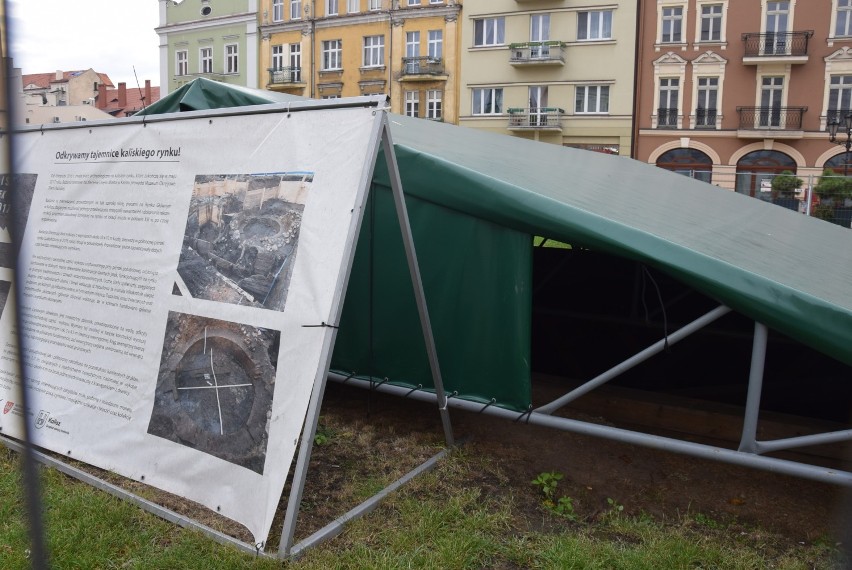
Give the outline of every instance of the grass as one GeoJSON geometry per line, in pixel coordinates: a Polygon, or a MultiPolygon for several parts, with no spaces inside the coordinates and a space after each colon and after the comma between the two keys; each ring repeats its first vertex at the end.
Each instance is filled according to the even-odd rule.
{"type": "MultiPolygon", "coordinates": [[[[694,512],[672,521],[655,520],[649,516],[629,517],[616,507],[591,520],[570,522],[536,505],[524,504],[510,493],[487,492],[479,481],[501,481],[496,460],[471,455],[461,450],[442,461],[434,472],[422,476],[391,496],[374,513],[349,525],[343,535],[306,553],[302,559],[283,565],[295,569],[431,568],[452,569],[508,568],[608,570],[722,569],[729,570],[799,570],[843,568],[838,552],[824,543],[802,545],[755,529],[750,533],[694,512]],[[518,519],[523,512],[536,514],[529,520],[518,519]]],[[[282,568],[278,561],[244,554],[162,520],[51,469],[41,469],[44,508],[51,560],[54,568],[126,568],[133,569],[196,568],[282,568]]],[[[0,446],[0,569],[28,568],[27,541],[16,454],[0,446]]],[[[329,439],[327,445],[353,445],[355,434],[343,431],[329,439]]],[[[368,480],[361,485],[374,488],[377,480],[368,480]]],[[[354,485],[356,496],[363,490],[354,485]]]]}

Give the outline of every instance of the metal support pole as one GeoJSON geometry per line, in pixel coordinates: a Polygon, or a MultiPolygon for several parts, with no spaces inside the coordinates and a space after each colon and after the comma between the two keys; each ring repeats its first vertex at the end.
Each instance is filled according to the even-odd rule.
{"type": "Polygon", "coordinates": [[[383,128],[382,145],[387,163],[394,201],[401,231],[419,315],[431,371],[447,445],[451,447],[454,445],[454,437],[447,405],[448,400],[445,394],[433,335],[413,239],[405,202],[400,175],[392,140],[389,126],[386,119],[383,128]]]}
{"type": "Polygon", "coordinates": [[[764,369],[768,336],[768,328],[759,322],[755,322],[753,346],[747,396],[742,434],[739,451],[756,453],[756,438],[764,369]]]}
{"type": "Polygon", "coordinates": [[[666,338],[661,340],[612,368],[557,399],[536,409],[535,412],[543,414],[551,414],[562,407],[648,359],[652,356],[664,350],[667,345],[672,345],[730,312],[732,310],[725,306],[720,306],[674,332],[666,338]]]}
{"type": "Polygon", "coordinates": [[[754,452],[759,454],[810,446],[817,445],[843,442],[852,440],[852,430],[842,430],[840,431],[781,439],[761,442],[756,442],[754,452]]]}

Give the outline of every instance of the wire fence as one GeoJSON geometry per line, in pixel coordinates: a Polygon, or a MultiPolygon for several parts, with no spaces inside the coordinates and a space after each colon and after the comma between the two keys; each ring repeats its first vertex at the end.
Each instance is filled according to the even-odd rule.
{"type": "Polygon", "coordinates": [[[698,170],[677,170],[678,173],[716,185],[748,196],[816,218],[848,228],[852,228],[852,176],[829,174],[808,174],[798,175],[787,172],[782,173],[750,172],[723,173],[698,170]]]}

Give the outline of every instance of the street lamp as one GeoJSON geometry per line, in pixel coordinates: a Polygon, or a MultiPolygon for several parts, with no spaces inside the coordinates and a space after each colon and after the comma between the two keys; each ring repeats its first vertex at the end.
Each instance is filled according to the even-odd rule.
{"type": "Polygon", "coordinates": [[[845,147],[846,152],[844,162],[844,176],[848,176],[848,169],[850,148],[852,148],[852,113],[849,113],[844,116],[844,125],[846,136],[846,141],[840,141],[836,139],[840,125],[840,121],[836,118],[828,123],[829,141],[831,142],[845,147]]]}

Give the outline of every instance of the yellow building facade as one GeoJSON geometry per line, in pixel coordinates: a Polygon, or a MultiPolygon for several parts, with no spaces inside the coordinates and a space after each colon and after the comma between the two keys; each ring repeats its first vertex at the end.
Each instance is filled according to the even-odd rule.
{"type": "Polygon", "coordinates": [[[260,86],[266,89],[314,98],[329,98],[384,94],[389,97],[392,112],[453,123],[458,123],[458,94],[461,2],[449,0],[261,0],[259,10],[261,40],[259,50],[260,86]]]}

